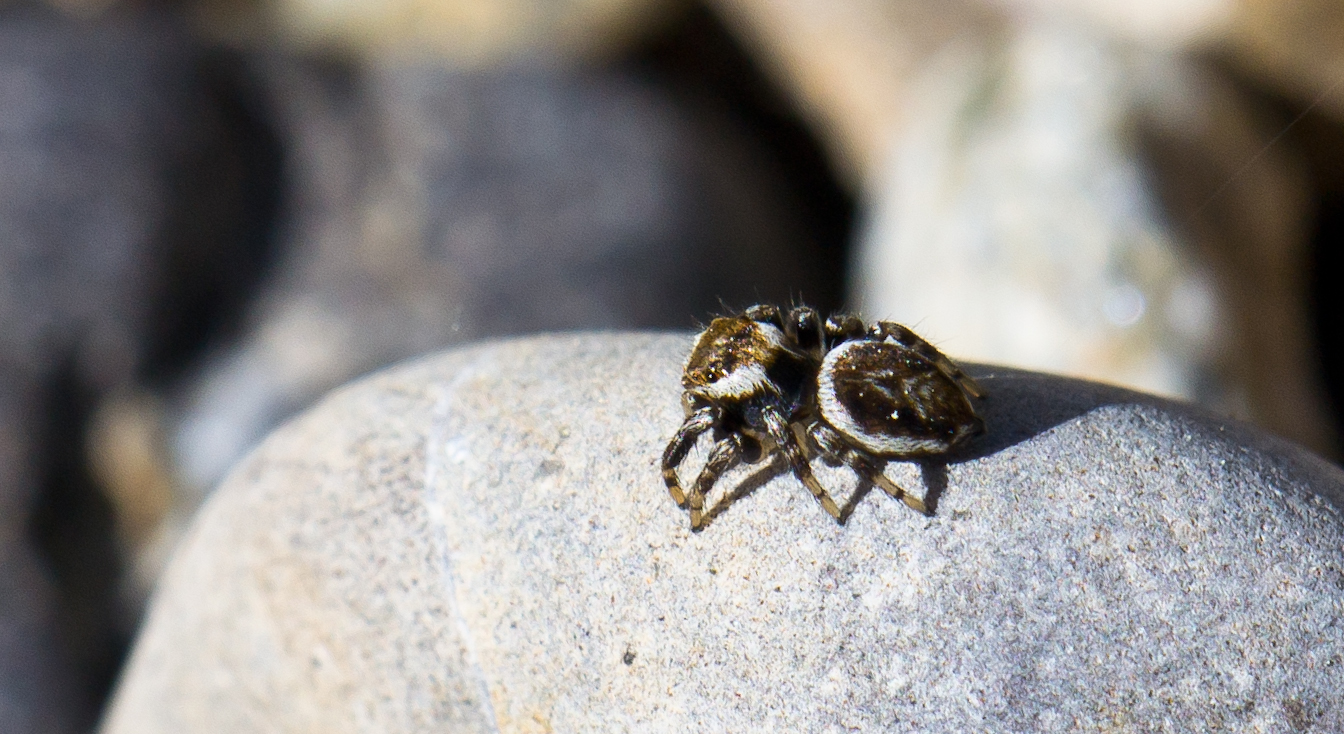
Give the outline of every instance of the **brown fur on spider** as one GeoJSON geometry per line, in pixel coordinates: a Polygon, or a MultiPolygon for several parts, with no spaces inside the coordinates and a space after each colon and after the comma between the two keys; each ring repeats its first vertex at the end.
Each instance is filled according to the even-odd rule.
{"type": "Polygon", "coordinates": [[[835,315],[823,321],[815,310],[801,305],[785,311],[771,305],[756,305],[735,316],[716,318],[699,334],[682,374],[685,421],[664,450],[662,472],[673,499],[689,511],[692,530],[701,530],[706,522],[705,496],[724,472],[741,462],[754,463],[767,455],[782,454],[792,471],[834,519],[844,522],[839,508],[813,474],[807,455],[819,456],[830,465],[844,465],[920,513],[931,514],[923,502],[881,474],[888,460],[910,461],[945,453],[985,428],[971,401],[985,396],[973,380],[937,349],[901,324],[881,321],[868,327],[854,315],[835,315]],[[713,446],[688,495],[684,492],[676,469],[702,434],[712,432],[713,446]]]}

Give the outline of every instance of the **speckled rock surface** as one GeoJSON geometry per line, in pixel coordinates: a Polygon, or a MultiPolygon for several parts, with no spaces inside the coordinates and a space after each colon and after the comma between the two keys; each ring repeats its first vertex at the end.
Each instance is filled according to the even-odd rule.
{"type": "MultiPolygon", "coordinates": [[[[1344,723],[1344,523],[1340,511],[1344,474],[1310,454],[1247,428],[1114,388],[1001,369],[978,369],[989,433],[944,466],[892,465],[887,475],[935,503],[936,516],[925,519],[878,491],[860,496],[846,527],[830,521],[802,486],[770,464],[738,469],[723,484],[740,496],[698,535],[668,497],[656,467],[663,445],[680,421],[678,374],[690,340],[684,335],[575,335],[491,343],[418,361],[345,388],[277,432],[237,467],[206,505],[166,574],[104,727],[104,733],[285,731],[652,732],[693,731],[1338,731],[1344,723]]],[[[819,477],[844,497],[856,482],[841,470],[820,469],[819,477]]]]}

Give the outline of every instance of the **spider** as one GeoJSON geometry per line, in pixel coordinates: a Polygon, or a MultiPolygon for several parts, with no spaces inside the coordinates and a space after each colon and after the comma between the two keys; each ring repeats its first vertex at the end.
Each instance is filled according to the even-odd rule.
{"type": "Polygon", "coordinates": [[[977,384],[947,357],[903,325],[881,321],[869,327],[853,315],[835,315],[823,322],[816,311],[803,305],[784,311],[772,305],[756,305],[734,316],[716,318],[698,335],[682,375],[685,420],[667,446],[662,459],[662,473],[674,502],[689,510],[692,530],[702,530],[706,521],[704,498],[722,474],[740,462],[754,463],[767,455],[782,454],[792,471],[832,517],[843,524],[842,512],[812,472],[808,456],[818,456],[831,466],[843,465],[924,515],[930,514],[924,503],[884,476],[881,470],[889,460],[909,460],[943,454],[984,429],[971,401],[985,396],[977,384]],[[701,435],[711,431],[715,444],[687,496],[676,470],[701,435]]]}

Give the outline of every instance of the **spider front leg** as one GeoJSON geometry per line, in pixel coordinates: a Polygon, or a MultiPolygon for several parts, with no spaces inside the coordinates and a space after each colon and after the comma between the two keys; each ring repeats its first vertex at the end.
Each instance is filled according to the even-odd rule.
{"type": "Polygon", "coordinates": [[[774,409],[763,411],[766,430],[786,459],[795,475],[809,490],[831,516],[839,522],[841,519],[841,511],[822,485],[817,480],[803,451],[794,436],[784,416],[774,409]]]}
{"type": "Polygon", "coordinates": [[[671,495],[678,506],[685,507],[687,497],[681,487],[676,468],[684,459],[700,435],[712,427],[715,419],[713,409],[705,407],[689,415],[667,446],[662,459],[662,469],[663,477],[671,495]]]}
{"type": "Polygon", "coordinates": [[[885,476],[881,467],[865,455],[846,444],[834,430],[820,422],[814,422],[807,433],[824,458],[837,464],[842,463],[848,466],[862,478],[880,487],[893,498],[900,500],[916,511],[927,516],[932,515],[923,501],[895,483],[885,476]]]}
{"type": "Polygon", "coordinates": [[[828,347],[832,347],[842,342],[862,338],[867,328],[863,321],[856,316],[847,314],[835,314],[827,319],[824,326],[824,332],[828,347]]]}
{"type": "Polygon", "coordinates": [[[759,304],[749,308],[742,312],[742,316],[756,322],[770,324],[778,328],[783,329],[785,324],[783,315],[778,307],[770,304],[759,304]]]}
{"type": "Polygon", "coordinates": [[[729,434],[714,445],[704,467],[697,478],[689,499],[690,517],[692,530],[698,531],[704,527],[704,499],[708,491],[717,481],[721,475],[739,463],[743,456],[743,441],[739,434],[729,434]]]}

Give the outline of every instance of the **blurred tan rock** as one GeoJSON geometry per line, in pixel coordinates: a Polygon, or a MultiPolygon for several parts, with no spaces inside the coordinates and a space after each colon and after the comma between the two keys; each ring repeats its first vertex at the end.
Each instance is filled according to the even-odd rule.
{"type": "Polygon", "coordinates": [[[870,222],[859,244],[853,301],[872,317],[916,324],[930,338],[965,357],[1131,385],[1152,392],[1194,398],[1202,375],[1218,355],[1222,322],[1208,276],[1166,225],[1136,150],[1127,144],[1135,73],[1124,51],[1081,25],[1022,23],[1000,45],[959,48],[926,69],[908,97],[908,124],[898,137],[887,181],[870,196],[870,222]]]}
{"type": "Polygon", "coordinates": [[[1178,55],[1136,49],[1095,34],[1095,26],[1033,22],[1018,23],[1002,47],[966,48],[931,65],[909,98],[907,126],[898,137],[888,180],[871,196],[870,222],[854,273],[855,303],[871,316],[917,324],[940,343],[970,358],[1088,377],[1201,402],[1223,412],[1246,417],[1327,454],[1333,451],[1335,437],[1322,398],[1306,312],[1304,176],[1280,150],[1264,150],[1261,141],[1272,135],[1230,85],[1178,55]]]}
{"type": "Polygon", "coordinates": [[[102,401],[89,422],[86,449],[89,467],[113,508],[118,542],[122,557],[131,561],[129,587],[123,590],[126,606],[138,613],[184,523],[182,518],[174,517],[174,479],[169,458],[166,454],[165,419],[161,400],[147,392],[124,390],[109,396],[102,401]]]}
{"type": "Polygon", "coordinates": [[[1309,307],[1309,280],[1311,223],[1310,196],[1304,164],[1285,147],[1265,145],[1280,130],[1228,81],[1209,70],[1153,58],[1139,73],[1144,80],[1135,99],[1134,124],[1142,153],[1172,232],[1190,243],[1195,254],[1212,275],[1229,330],[1216,364],[1220,378],[1244,394],[1244,415],[1274,432],[1297,441],[1326,456],[1337,456],[1339,436],[1329,414],[1309,307]]]}
{"type": "Polygon", "coordinates": [[[1344,120],[1344,4],[1335,0],[1238,0],[1236,13],[1224,45],[1234,61],[1247,73],[1292,95],[1306,105],[1319,99],[1322,111],[1344,120]]]}
{"type": "MultiPolygon", "coordinates": [[[[1334,0],[1201,0],[1112,2],[1104,0],[856,0],[835,4],[817,0],[710,0],[790,86],[817,126],[831,139],[838,160],[853,174],[862,177],[866,163],[882,160],[886,132],[902,118],[893,93],[928,56],[953,38],[981,33],[1001,15],[1089,23],[1116,40],[1167,50],[1220,49],[1250,74],[1308,102],[1334,86],[1322,101],[1335,115],[1344,114],[1344,91],[1337,85],[1344,74],[1344,6],[1334,0]]],[[[521,55],[603,56],[656,28],[681,0],[395,0],[387,3],[370,0],[212,0],[196,4],[207,25],[224,36],[246,34],[283,38],[298,46],[338,48],[361,54],[431,54],[469,65],[486,64],[521,55]]],[[[79,17],[101,13],[118,0],[48,0],[52,5],[79,17]]]]}
{"type": "Polygon", "coordinates": [[[1116,40],[1169,51],[1217,51],[1256,80],[1300,100],[1304,106],[1318,100],[1329,114],[1344,116],[1344,3],[1332,0],[1133,0],[1125,3],[1108,0],[981,0],[1018,17],[1041,19],[1069,19],[1088,23],[1116,40]]]}
{"type": "Polygon", "coordinates": [[[999,7],[1017,16],[1045,20],[1050,19],[1090,23],[1100,32],[1117,40],[1170,51],[1186,48],[1213,41],[1227,34],[1237,13],[1246,0],[1126,0],[1122,2],[1111,0],[983,0],[986,4],[999,7]]]}
{"type": "Polygon", "coordinates": [[[1000,24],[997,14],[976,3],[959,0],[859,0],[837,3],[820,0],[712,0],[714,6],[788,89],[823,140],[852,185],[861,190],[873,184],[890,152],[892,142],[906,121],[912,81],[931,60],[950,46],[978,46],[991,42],[1000,24]]]}
{"type": "MultiPolygon", "coordinates": [[[[217,0],[197,3],[196,12],[206,27],[219,36],[277,39],[295,47],[336,50],[358,56],[434,57],[465,67],[480,67],[522,58],[543,57],[569,59],[607,56],[654,29],[679,4],[678,0],[404,0],[256,0],[249,2],[217,0]]],[[[90,2],[94,0],[61,0],[65,2],[90,2]]]]}
{"type": "MultiPolygon", "coordinates": [[[[1304,174],[1283,148],[1263,145],[1278,132],[1260,122],[1254,105],[1214,70],[1191,59],[1193,50],[1223,48],[1240,60],[1258,37],[1285,44],[1306,16],[1296,11],[1249,36],[1254,3],[1228,0],[1110,3],[1087,0],[988,0],[979,3],[861,2],[718,0],[718,6],[797,98],[865,198],[868,224],[852,275],[852,306],[870,316],[918,324],[949,349],[973,358],[1105,380],[1186,398],[1248,418],[1327,454],[1336,450],[1309,335],[1304,274],[1307,239],[1304,174]]],[[[1344,32],[1304,35],[1303,49],[1344,43],[1344,32]]],[[[1320,11],[1322,25],[1333,28],[1334,11],[1320,11]]],[[[1332,49],[1314,56],[1328,69],[1332,49]]]]}
{"type": "Polygon", "coordinates": [[[1142,46],[1173,51],[1218,51],[1246,74],[1299,100],[1304,107],[1319,100],[1325,112],[1344,117],[1344,4],[1334,0],[1140,0],[1114,3],[1108,0],[984,0],[1017,15],[1037,17],[1068,17],[1089,22],[1113,38],[1142,46]]]}

